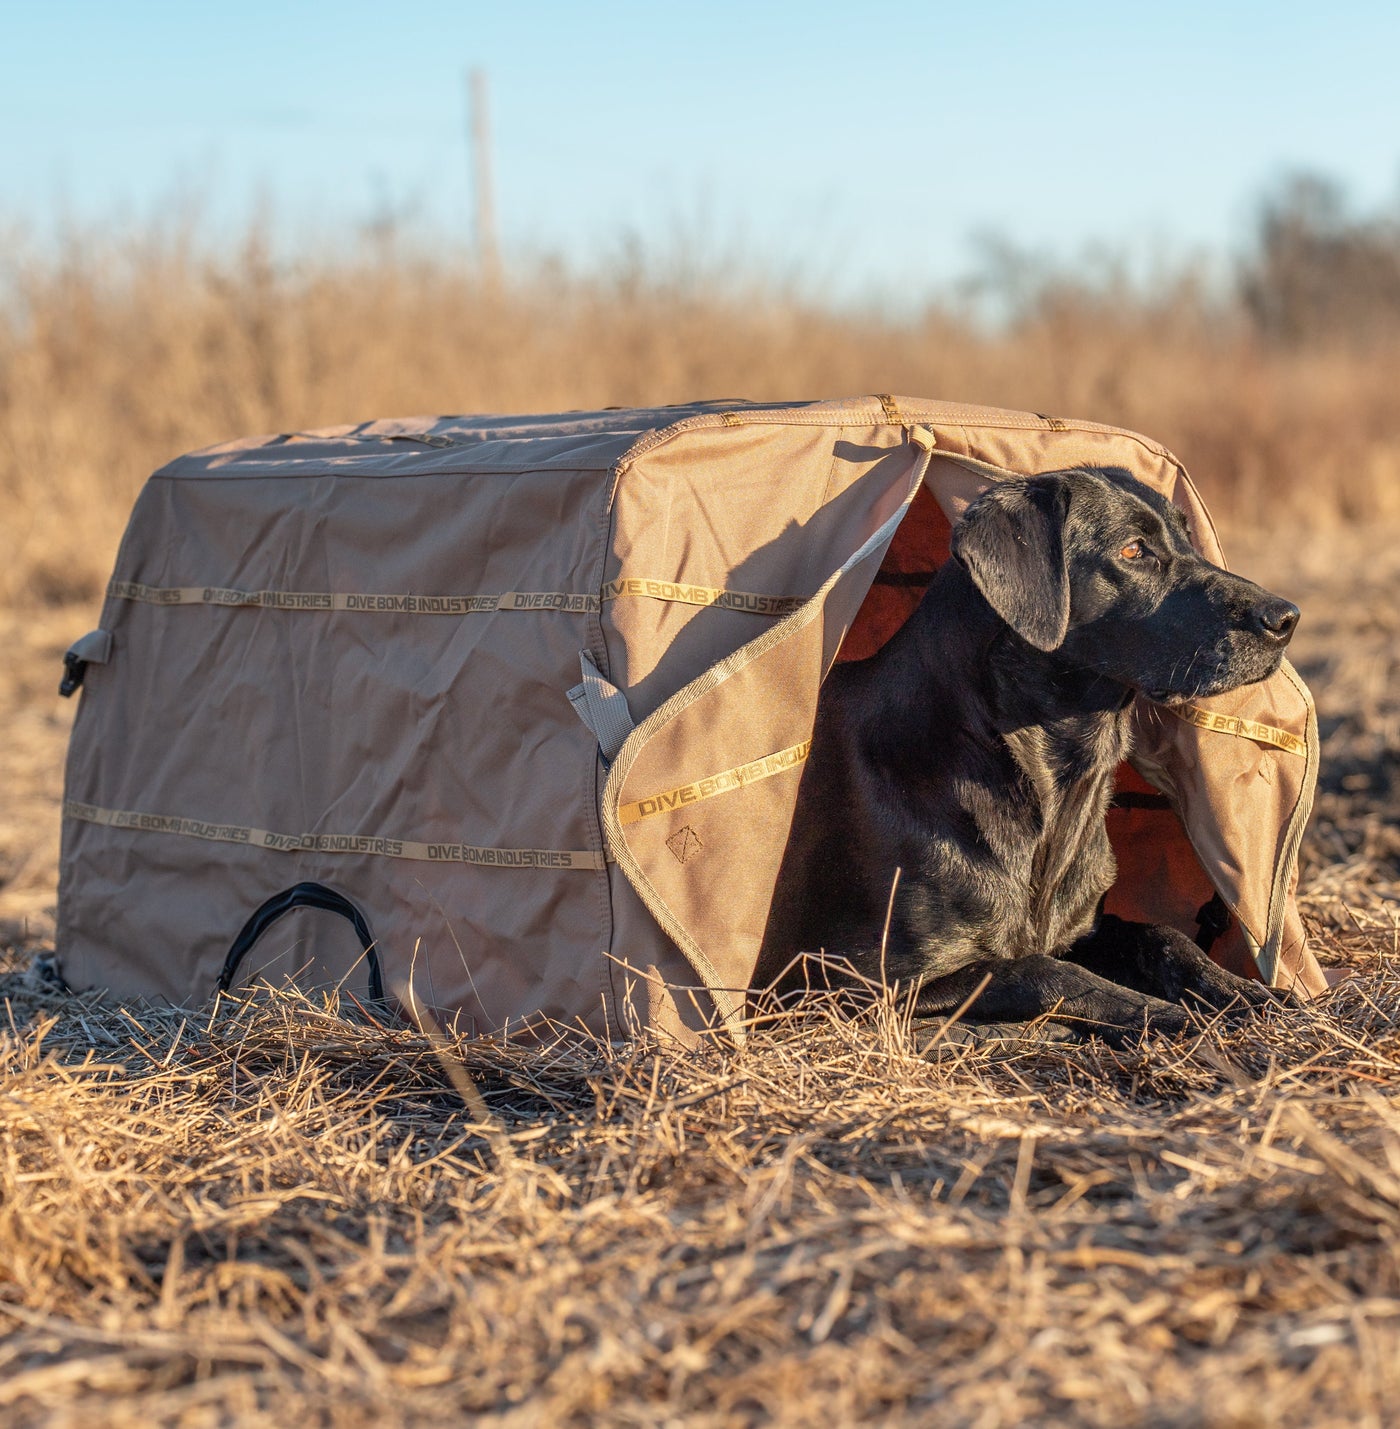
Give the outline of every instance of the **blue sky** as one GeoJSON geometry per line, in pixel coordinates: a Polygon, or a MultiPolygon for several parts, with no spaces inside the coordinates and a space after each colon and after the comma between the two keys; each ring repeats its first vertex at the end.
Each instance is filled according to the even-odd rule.
{"type": "Polygon", "coordinates": [[[635,240],[662,251],[680,241],[711,255],[755,258],[769,271],[833,295],[924,293],[969,269],[975,234],[996,231],[1025,247],[1068,256],[1096,241],[1145,261],[1238,243],[1261,191],[1292,167],[1334,173],[1364,209],[1400,196],[1400,5],[1010,3],[950,4],[562,4],[166,3],[162,0],[0,0],[0,226],[17,221],[41,239],[64,219],[103,225],[149,221],[193,193],[213,231],[236,230],[258,202],[271,209],[283,245],[321,246],[358,233],[377,212],[396,211],[435,243],[467,245],[472,229],[463,73],[475,64],[490,76],[498,225],[506,253],[556,253],[587,265],[635,240]]]}

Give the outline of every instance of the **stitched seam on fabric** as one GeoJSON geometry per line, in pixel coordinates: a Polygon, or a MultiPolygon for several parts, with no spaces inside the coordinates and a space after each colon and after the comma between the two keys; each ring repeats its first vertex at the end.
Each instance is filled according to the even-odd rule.
{"type": "MultiPolygon", "coordinates": [[[[428,459],[445,449],[424,445],[420,452],[369,453],[348,451],[337,457],[294,455],[295,448],[266,445],[221,454],[207,459],[221,465],[199,465],[199,452],[183,454],[152,472],[147,481],[293,480],[345,475],[370,480],[400,481],[449,476],[516,476],[538,471],[603,474],[610,471],[616,460],[576,458],[576,451],[523,464],[472,465],[463,460],[448,466],[440,456],[428,470],[368,470],[358,464],[372,462],[377,454],[398,459],[411,454],[428,459]]],[[[348,438],[326,438],[328,446],[348,438]]],[[[597,433],[598,438],[623,435],[618,433],[597,433]]],[[[456,450],[470,450],[461,443],[453,444],[456,450]]],[[[527,443],[531,438],[505,439],[527,443]]]]}
{"type": "Polygon", "coordinates": [[[1221,567],[1228,570],[1228,564],[1225,558],[1222,544],[1214,520],[1194,483],[1183,465],[1168,452],[1165,457],[1174,465],[1180,479],[1196,499],[1197,509],[1203,514],[1203,518],[1215,543],[1216,549],[1221,552],[1221,567]]]}
{"type": "MultiPolygon", "coordinates": [[[[936,433],[938,428],[956,428],[966,431],[1048,431],[1036,415],[1007,412],[990,421],[960,416],[940,413],[905,412],[902,424],[925,426],[936,433]]],[[[842,411],[838,419],[831,414],[807,414],[795,409],[764,408],[746,414],[743,425],[804,426],[849,426],[859,417],[866,417],[873,426],[891,426],[879,408],[842,411]]],[[[714,414],[702,414],[642,435],[615,463],[613,490],[623,474],[637,459],[681,434],[723,426],[722,418],[714,414]]],[[[1062,433],[1109,435],[1131,441],[1156,457],[1181,466],[1168,450],[1138,433],[1106,424],[1067,420],[1062,433]]]]}
{"type": "MultiPolygon", "coordinates": [[[[1129,760],[1145,778],[1168,797],[1173,812],[1202,873],[1236,920],[1252,957],[1258,963],[1259,945],[1241,913],[1238,901],[1227,896],[1209,870],[1210,865],[1197,844],[1187,820],[1183,815],[1179,790],[1167,771],[1154,763],[1149,764],[1134,753],[1129,760]]],[[[1139,697],[1140,701],[1156,720],[1162,717],[1162,706],[1139,697]]]]}
{"type": "MultiPolygon", "coordinates": [[[[597,970],[598,986],[611,1036],[620,1019],[620,1007],[613,975],[614,967],[615,915],[600,810],[602,792],[606,771],[596,748],[589,750],[584,768],[582,796],[586,805],[584,815],[589,846],[600,862],[594,885],[601,944],[597,970]]],[[[597,535],[596,557],[589,583],[590,588],[597,591],[597,608],[586,614],[584,646],[595,669],[610,679],[606,646],[602,625],[602,586],[612,548],[613,519],[607,490],[604,486],[599,493],[603,499],[596,505],[597,535]]]]}
{"type": "MultiPolygon", "coordinates": [[[[849,427],[862,417],[872,426],[906,425],[923,427],[936,434],[939,427],[978,431],[1045,431],[1034,414],[1006,413],[993,420],[977,420],[960,416],[906,412],[901,423],[892,425],[878,405],[867,409],[849,409],[837,414],[807,414],[795,409],[761,409],[745,415],[744,426],[769,425],[774,426],[849,427]]],[[[615,484],[636,460],[663,444],[685,433],[724,426],[717,414],[703,414],[643,435],[615,463],[615,484]]],[[[1163,455],[1138,434],[1100,424],[1076,423],[1069,427],[1069,431],[1098,432],[1131,438],[1158,455],[1163,455]]]]}
{"type": "Polygon", "coordinates": [[[832,441],[832,453],[818,508],[825,506],[832,496],[832,488],[839,461],[836,449],[845,438],[846,426],[836,428],[832,441]]]}
{"type": "Polygon", "coordinates": [[[1304,828],[1311,812],[1320,765],[1319,734],[1315,705],[1309,693],[1289,662],[1285,658],[1279,668],[1304,701],[1307,713],[1306,722],[1307,763],[1299,795],[1285,827],[1282,849],[1277,861],[1270,896],[1262,955],[1270,958],[1272,966],[1266,974],[1271,986],[1276,984],[1282,950],[1282,932],[1287,909],[1287,884],[1297,860],[1304,828]]]}

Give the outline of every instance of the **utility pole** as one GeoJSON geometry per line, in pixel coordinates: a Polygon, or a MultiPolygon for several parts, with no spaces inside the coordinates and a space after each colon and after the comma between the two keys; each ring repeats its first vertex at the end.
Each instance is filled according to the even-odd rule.
{"type": "Polygon", "coordinates": [[[485,70],[473,67],[466,77],[471,151],[474,210],[474,249],[479,272],[487,283],[494,285],[499,280],[499,255],[496,238],[491,168],[488,81],[485,70]]]}

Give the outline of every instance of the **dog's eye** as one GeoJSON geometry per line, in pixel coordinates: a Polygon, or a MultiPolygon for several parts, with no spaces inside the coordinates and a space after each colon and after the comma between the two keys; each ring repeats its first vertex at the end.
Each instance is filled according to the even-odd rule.
{"type": "Polygon", "coordinates": [[[1141,541],[1135,540],[1122,547],[1119,553],[1120,557],[1127,560],[1136,560],[1141,558],[1146,554],[1146,549],[1141,541]]]}

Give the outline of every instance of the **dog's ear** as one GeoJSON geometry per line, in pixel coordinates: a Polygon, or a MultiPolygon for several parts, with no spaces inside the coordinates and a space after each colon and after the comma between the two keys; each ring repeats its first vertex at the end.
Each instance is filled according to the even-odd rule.
{"type": "Polygon", "coordinates": [[[1008,625],[1032,645],[1045,652],[1058,648],[1067,633],[1070,611],[1069,583],[1063,533],[1069,506],[1069,486],[1059,473],[993,485],[974,502],[952,532],[951,553],[964,564],[981,594],[1008,625]]]}

